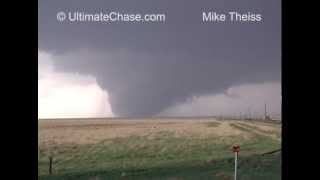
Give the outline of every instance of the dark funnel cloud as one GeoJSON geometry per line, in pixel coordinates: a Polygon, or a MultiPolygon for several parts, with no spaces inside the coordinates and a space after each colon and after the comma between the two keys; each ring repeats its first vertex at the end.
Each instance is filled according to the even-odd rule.
{"type": "Polygon", "coordinates": [[[184,102],[190,98],[202,95],[221,93],[231,86],[247,83],[271,82],[281,82],[281,2],[277,0],[214,0],[187,1],[181,0],[116,0],[108,1],[96,0],[92,1],[78,0],[41,0],[39,4],[39,49],[56,55],[55,66],[59,71],[94,75],[99,85],[108,92],[113,112],[118,116],[149,116],[156,115],[167,108],[184,102]],[[77,11],[90,13],[115,11],[129,13],[166,13],[166,21],[158,23],[96,23],[92,22],[78,23],[60,22],[55,19],[58,11],[77,11]],[[253,23],[226,22],[218,23],[202,23],[202,11],[215,11],[221,13],[232,11],[243,13],[249,12],[262,14],[263,22],[253,23]]]}

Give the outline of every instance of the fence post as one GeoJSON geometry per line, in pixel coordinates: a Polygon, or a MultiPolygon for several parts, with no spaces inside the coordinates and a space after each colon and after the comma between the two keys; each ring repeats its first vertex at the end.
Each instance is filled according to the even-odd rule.
{"type": "Polygon", "coordinates": [[[49,156],[49,175],[53,174],[52,173],[52,158],[53,160],[52,156],[49,156]]]}
{"type": "Polygon", "coordinates": [[[233,146],[233,149],[232,149],[235,154],[235,160],[234,175],[234,180],[237,180],[237,167],[238,161],[237,163],[238,159],[238,154],[240,150],[240,146],[233,146]]]}
{"type": "Polygon", "coordinates": [[[234,176],[234,180],[237,180],[237,162],[238,156],[238,152],[235,152],[235,163],[234,176]]]}

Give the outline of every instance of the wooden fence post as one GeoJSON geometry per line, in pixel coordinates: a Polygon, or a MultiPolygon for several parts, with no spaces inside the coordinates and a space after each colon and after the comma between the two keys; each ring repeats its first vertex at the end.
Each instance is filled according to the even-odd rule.
{"type": "Polygon", "coordinates": [[[49,175],[53,174],[52,173],[52,159],[53,159],[51,155],[49,158],[49,175]]]}

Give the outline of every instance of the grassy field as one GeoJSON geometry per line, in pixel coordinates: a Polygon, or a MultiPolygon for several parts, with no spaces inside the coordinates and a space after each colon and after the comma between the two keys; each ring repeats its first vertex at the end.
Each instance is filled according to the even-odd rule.
{"type": "Polygon", "coordinates": [[[261,154],[280,148],[281,140],[281,124],[277,123],[226,120],[202,119],[162,119],[122,120],[98,120],[39,120],[39,155],[38,159],[39,179],[48,180],[68,179],[85,180],[120,179],[166,179],[170,180],[195,179],[211,179],[224,180],[233,179],[234,155],[231,151],[232,145],[241,145],[241,151],[239,155],[238,180],[274,180],[281,179],[281,153],[265,155],[261,154]],[[48,174],[49,155],[53,157],[53,175],[48,174]]]}

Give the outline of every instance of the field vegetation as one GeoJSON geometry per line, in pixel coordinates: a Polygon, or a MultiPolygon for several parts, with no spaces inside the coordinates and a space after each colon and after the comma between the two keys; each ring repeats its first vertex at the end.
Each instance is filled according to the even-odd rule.
{"type": "Polygon", "coordinates": [[[231,150],[233,145],[240,145],[241,149],[239,156],[238,180],[274,180],[281,179],[281,153],[262,155],[267,152],[281,148],[281,124],[253,121],[246,121],[203,119],[184,120],[178,119],[168,119],[118,120],[99,120],[39,120],[39,131],[38,144],[39,154],[38,161],[39,179],[48,180],[68,179],[83,180],[124,179],[166,179],[170,180],[195,179],[211,179],[224,180],[233,179],[234,155],[231,150]],[[49,156],[53,157],[52,174],[48,174],[49,156]]]}

